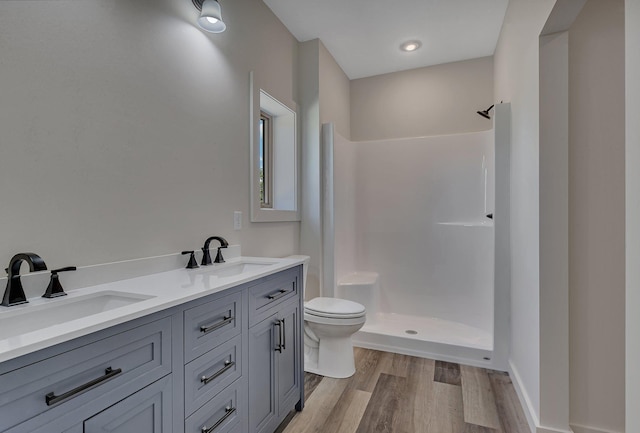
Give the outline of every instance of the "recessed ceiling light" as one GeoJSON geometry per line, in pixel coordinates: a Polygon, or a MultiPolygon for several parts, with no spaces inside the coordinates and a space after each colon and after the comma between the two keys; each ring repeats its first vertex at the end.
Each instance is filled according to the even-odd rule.
{"type": "Polygon", "coordinates": [[[401,50],[407,52],[412,52],[418,50],[421,46],[422,45],[420,41],[416,40],[411,40],[413,41],[408,41],[402,44],[400,47],[401,50]]]}

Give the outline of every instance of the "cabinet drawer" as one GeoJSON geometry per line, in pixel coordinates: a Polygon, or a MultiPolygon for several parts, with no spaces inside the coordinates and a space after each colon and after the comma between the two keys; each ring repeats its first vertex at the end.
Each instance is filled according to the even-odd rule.
{"type": "Polygon", "coordinates": [[[151,383],[171,372],[171,318],[169,317],[99,340],[7,373],[0,376],[0,419],[4,428],[13,426],[47,411],[63,414],[92,400],[108,392],[113,392],[114,402],[151,383]]]}
{"type": "Polygon", "coordinates": [[[228,295],[195,307],[186,310],[184,314],[185,350],[185,362],[188,362],[205,353],[240,333],[242,320],[242,291],[234,294],[228,295]]]}
{"type": "Polygon", "coordinates": [[[245,382],[237,380],[236,384],[226,389],[185,420],[185,433],[229,433],[234,432],[238,428],[245,416],[246,404],[241,390],[245,382]]]}
{"type": "Polygon", "coordinates": [[[294,268],[277,273],[273,278],[264,280],[258,284],[249,288],[249,316],[250,314],[249,326],[252,326],[272,314],[274,308],[299,295],[299,268],[294,268]]]}
{"type": "Polygon", "coordinates": [[[193,412],[237,379],[242,376],[242,337],[239,335],[189,363],[185,367],[185,411],[187,415],[193,412]]]}
{"type": "Polygon", "coordinates": [[[147,433],[156,433],[171,432],[172,414],[171,376],[168,376],[145,388],[90,418],[84,422],[84,433],[117,433],[124,432],[147,433]]]}

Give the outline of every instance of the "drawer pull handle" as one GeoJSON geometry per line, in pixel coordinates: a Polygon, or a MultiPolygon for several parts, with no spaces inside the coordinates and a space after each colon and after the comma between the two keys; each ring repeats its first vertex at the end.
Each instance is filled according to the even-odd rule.
{"type": "Polygon", "coordinates": [[[283,330],[283,322],[284,321],[277,319],[274,325],[278,327],[278,344],[274,351],[276,351],[280,353],[282,353],[282,349],[284,348],[283,341],[282,328],[283,330]]]}
{"type": "Polygon", "coordinates": [[[225,408],[225,413],[212,427],[208,428],[205,426],[202,427],[201,432],[204,433],[211,433],[218,427],[229,417],[236,411],[236,408],[233,408],[229,406],[225,408]]]}
{"type": "Polygon", "coordinates": [[[46,394],[45,398],[47,406],[50,406],[56,404],[72,397],[82,392],[92,388],[113,378],[118,375],[122,373],[122,369],[119,368],[114,370],[110,367],[105,369],[105,374],[98,378],[84,384],[65,393],[58,396],[53,392],[46,394]]]}
{"type": "Polygon", "coordinates": [[[218,329],[230,323],[234,320],[234,317],[230,316],[225,316],[222,321],[219,322],[212,325],[202,326],[200,327],[200,331],[205,334],[218,329]]]}
{"type": "Polygon", "coordinates": [[[280,289],[276,294],[271,294],[267,296],[268,299],[272,301],[280,298],[284,296],[288,293],[288,291],[284,289],[280,289]]]}
{"type": "Polygon", "coordinates": [[[226,360],[224,364],[224,367],[220,369],[220,370],[208,377],[204,376],[201,377],[201,382],[205,384],[207,384],[223,374],[228,370],[232,368],[235,364],[235,363],[230,360],[226,360]]]}

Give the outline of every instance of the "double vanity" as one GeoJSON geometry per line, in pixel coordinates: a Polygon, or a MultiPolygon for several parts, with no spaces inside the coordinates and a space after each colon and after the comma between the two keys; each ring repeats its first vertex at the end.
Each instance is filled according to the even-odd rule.
{"type": "Polygon", "coordinates": [[[0,433],[86,433],[126,432],[147,433],[272,433],[292,409],[302,410],[304,375],[302,361],[303,344],[302,311],[303,286],[302,257],[279,259],[237,257],[225,263],[194,269],[178,269],[70,291],[67,296],[53,299],[31,298],[29,303],[0,310],[0,433]]]}

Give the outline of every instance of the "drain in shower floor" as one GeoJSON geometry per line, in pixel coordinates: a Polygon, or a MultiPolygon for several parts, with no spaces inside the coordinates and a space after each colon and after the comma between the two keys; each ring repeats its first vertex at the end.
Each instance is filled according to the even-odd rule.
{"type": "Polygon", "coordinates": [[[414,335],[418,334],[418,332],[414,330],[406,330],[405,333],[410,335],[414,335]]]}

